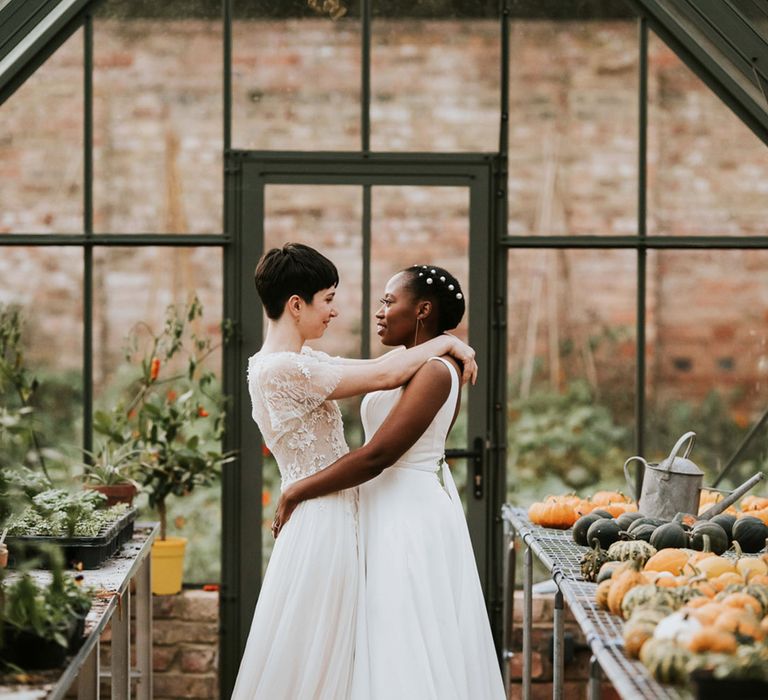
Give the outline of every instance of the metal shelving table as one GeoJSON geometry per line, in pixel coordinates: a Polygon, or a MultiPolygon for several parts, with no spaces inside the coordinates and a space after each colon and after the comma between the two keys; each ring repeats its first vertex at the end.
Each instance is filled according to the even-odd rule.
{"type": "MultiPolygon", "coordinates": [[[[660,684],[653,679],[642,664],[624,656],[621,619],[594,606],[596,584],[583,581],[578,564],[586,548],[574,544],[570,530],[557,530],[539,527],[529,522],[526,510],[505,505],[502,510],[505,537],[504,610],[503,654],[506,665],[512,654],[512,621],[517,539],[525,546],[523,557],[523,699],[530,700],[532,689],[532,610],[533,560],[534,556],[546,567],[557,587],[554,606],[553,685],[553,699],[563,699],[564,674],[563,663],[564,607],[566,603],[585,636],[592,652],[588,697],[593,700],[600,697],[600,676],[604,673],[623,700],[689,700],[691,696],[687,691],[660,684]]],[[[509,678],[505,673],[505,682],[508,688],[509,678]]]]}
{"type": "MultiPolygon", "coordinates": [[[[136,697],[140,700],[152,700],[152,605],[151,582],[151,547],[159,531],[159,523],[137,523],[132,539],[126,542],[117,553],[98,568],[83,571],[83,585],[94,588],[99,592],[85,621],[85,641],[66,666],[53,681],[24,685],[0,685],[0,697],[18,700],[59,700],[64,697],[74,681],[78,680],[78,700],[98,700],[100,695],[99,682],[100,676],[111,676],[111,696],[112,700],[129,700],[131,679],[136,679],[136,697]],[[99,654],[100,638],[110,620],[112,633],[111,646],[111,670],[105,674],[100,671],[99,654]],[[131,599],[135,595],[135,639],[137,656],[135,668],[131,669],[130,645],[131,599]],[[135,594],[130,587],[135,582],[135,594]]],[[[51,579],[49,571],[34,571],[33,575],[40,583],[51,579]]]]}

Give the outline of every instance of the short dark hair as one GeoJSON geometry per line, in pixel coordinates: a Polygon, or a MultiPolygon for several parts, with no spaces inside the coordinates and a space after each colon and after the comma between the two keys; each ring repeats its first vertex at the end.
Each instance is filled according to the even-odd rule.
{"type": "Polygon", "coordinates": [[[406,275],[405,286],[417,300],[422,299],[428,299],[436,306],[438,325],[437,331],[441,333],[456,328],[462,320],[465,310],[465,301],[463,292],[457,279],[445,269],[435,265],[414,265],[401,271],[406,275]]]}
{"type": "Polygon", "coordinates": [[[265,253],[257,264],[255,272],[255,285],[269,319],[278,320],[284,311],[285,304],[292,295],[299,295],[305,302],[311,303],[316,292],[339,285],[339,276],[336,266],[327,258],[311,247],[297,243],[287,243],[281,248],[274,248],[265,253]]]}

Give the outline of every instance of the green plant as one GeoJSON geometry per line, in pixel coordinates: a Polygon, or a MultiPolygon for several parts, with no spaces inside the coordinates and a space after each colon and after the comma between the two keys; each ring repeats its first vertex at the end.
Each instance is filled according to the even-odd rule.
{"type": "Polygon", "coordinates": [[[134,448],[130,443],[116,446],[108,441],[96,452],[83,450],[89,460],[80,465],[82,472],[82,479],[85,484],[102,485],[133,484],[138,487],[136,483],[131,477],[132,472],[139,468],[141,464],[141,450],[134,448]]]}
{"type": "MultiPolygon", "coordinates": [[[[185,496],[198,487],[209,485],[218,478],[221,466],[234,456],[221,450],[226,403],[213,372],[205,368],[204,363],[218,348],[208,336],[199,335],[192,328],[203,316],[202,304],[195,298],[183,308],[168,306],[164,328],[157,334],[145,323],[137,324],[129,335],[126,359],[138,367],[138,373],[126,396],[109,411],[100,411],[95,414],[94,429],[116,445],[123,445],[142,454],[134,474],[148,497],[149,505],[157,510],[161,526],[161,540],[167,537],[167,500],[169,496],[185,496]]],[[[228,323],[221,328],[224,341],[231,330],[228,323]]]]}

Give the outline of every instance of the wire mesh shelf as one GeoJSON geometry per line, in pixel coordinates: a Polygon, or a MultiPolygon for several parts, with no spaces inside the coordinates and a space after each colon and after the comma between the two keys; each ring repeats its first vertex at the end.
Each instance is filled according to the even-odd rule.
{"type": "Polygon", "coordinates": [[[604,674],[624,700],[690,700],[691,694],[685,690],[658,684],[640,662],[626,657],[623,650],[622,621],[619,617],[597,608],[595,602],[596,584],[582,580],[579,561],[588,548],[577,545],[573,540],[569,530],[558,530],[540,527],[530,522],[524,509],[507,506],[503,507],[503,518],[538,559],[546,566],[559,588],[565,601],[584,634],[604,674]]]}

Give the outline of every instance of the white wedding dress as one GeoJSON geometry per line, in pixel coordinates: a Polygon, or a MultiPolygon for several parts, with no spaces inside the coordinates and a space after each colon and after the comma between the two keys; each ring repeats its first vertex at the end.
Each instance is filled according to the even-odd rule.
{"type": "MultiPolygon", "coordinates": [[[[449,397],[425,433],[393,466],[360,487],[359,533],[361,565],[361,583],[352,700],[504,700],[504,690],[465,517],[457,489],[443,457],[446,437],[452,422],[459,393],[459,377],[453,365],[442,358],[432,358],[449,366],[452,384],[449,397]],[[437,478],[441,464],[443,484],[437,478]]],[[[374,434],[400,398],[402,389],[368,393],[360,407],[367,441],[374,434]]]]}
{"type": "MultiPolygon", "coordinates": [[[[277,539],[267,568],[232,696],[233,700],[343,700],[350,697],[354,655],[359,573],[357,518],[357,488],[300,503],[277,539]]],[[[247,369],[254,416],[265,442],[277,460],[284,486],[326,467],[347,452],[340,412],[335,402],[327,400],[341,379],[340,368],[325,354],[305,347],[301,353],[283,352],[252,355],[247,369]]],[[[250,535],[261,538],[260,531],[250,535]]]]}

